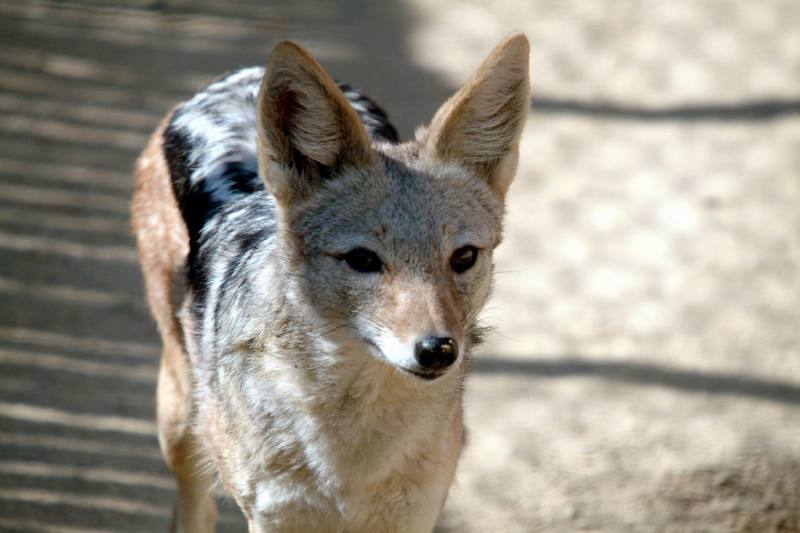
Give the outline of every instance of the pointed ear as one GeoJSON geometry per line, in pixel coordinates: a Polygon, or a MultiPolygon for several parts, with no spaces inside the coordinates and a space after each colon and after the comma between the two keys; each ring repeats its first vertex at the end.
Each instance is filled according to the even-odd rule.
{"type": "Polygon", "coordinates": [[[456,162],[471,168],[487,180],[493,189],[504,196],[516,172],[520,135],[528,114],[529,104],[529,42],[523,34],[518,33],[511,35],[498,45],[461,89],[437,111],[423,141],[426,154],[435,160],[456,162]]]}
{"type": "Polygon", "coordinates": [[[258,148],[259,169],[269,189],[280,205],[286,206],[305,196],[323,181],[346,167],[366,166],[370,160],[370,142],[365,129],[354,110],[333,80],[305,50],[291,42],[281,42],[271,53],[258,95],[257,108],[258,148]]]}

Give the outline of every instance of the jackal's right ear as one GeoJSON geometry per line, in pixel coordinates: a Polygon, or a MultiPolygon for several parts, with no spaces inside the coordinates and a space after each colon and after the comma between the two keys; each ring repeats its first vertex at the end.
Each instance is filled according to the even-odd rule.
{"type": "Polygon", "coordinates": [[[366,131],[355,111],[332,79],[304,49],[287,40],[276,46],[270,56],[258,96],[257,109],[259,170],[268,188],[280,205],[287,206],[306,195],[317,185],[343,168],[363,166],[370,162],[370,142],[366,131]]]}
{"type": "Polygon", "coordinates": [[[489,185],[500,195],[504,196],[516,172],[521,131],[528,114],[529,102],[529,42],[521,32],[511,35],[498,45],[461,89],[437,111],[422,142],[426,152],[433,160],[454,162],[466,166],[488,181],[489,185]]]}

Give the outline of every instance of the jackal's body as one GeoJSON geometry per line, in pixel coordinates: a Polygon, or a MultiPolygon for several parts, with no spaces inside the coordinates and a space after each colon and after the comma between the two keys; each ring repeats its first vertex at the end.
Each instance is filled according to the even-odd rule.
{"type": "MultiPolygon", "coordinates": [[[[225,465],[224,454],[252,456],[255,471],[220,472],[225,481],[236,486],[238,497],[256,512],[267,515],[285,506],[304,517],[304,526],[344,531],[345,523],[360,530],[379,530],[388,523],[400,524],[403,516],[370,516],[381,500],[405,498],[406,483],[392,480],[385,473],[396,466],[388,446],[375,446],[373,440],[397,440],[398,432],[366,436],[365,442],[358,442],[356,429],[368,413],[358,408],[353,421],[339,408],[355,390],[315,391],[272,375],[317,373],[342,385],[358,377],[359,370],[319,364],[319,368],[298,370],[298,365],[310,365],[307,352],[325,352],[325,347],[315,347],[316,328],[322,327],[303,309],[299,321],[286,288],[274,237],[276,230],[275,203],[258,174],[256,135],[256,99],[264,68],[250,68],[227,76],[176,109],[163,135],[165,156],[176,200],[187,229],[189,246],[182,310],[184,340],[192,365],[198,433],[229,434],[224,450],[218,449],[218,464],[225,465]],[[220,381],[243,380],[229,389],[241,396],[224,400],[241,402],[233,419],[218,420],[220,381]],[[294,346],[281,346],[275,361],[251,358],[256,345],[277,342],[269,338],[277,334],[289,338],[294,346]],[[341,419],[333,434],[305,429],[319,426],[315,418],[341,419]],[[316,469],[308,460],[309,449],[320,455],[316,469]],[[358,498],[330,497],[346,490],[358,498]],[[333,457],[349,464],[343,467],[329,463],[333,457]],[[356,479],[348,479],[354,469],[361,471],[356,479]],[[381,451],[369,458],[371,448],[381,451]]],[[[346,95],[375,141],[396,142],[396,133],[383,112],[358,92],[344,87],[346,95]]],[[[422,523],[433,521],[448,483],[442,479],[426,496],[433,508],[422,523]]],[[[372,390],[382,381],[363,378],[372,390]]],[[[374,416],[395,416],[391,408],[374,416]]],[[[398,418],[394,423],[411,424],[398,418]]],[[[261,355],[264,346],[254,352],[261,355]]]]}
{"type": "Polygon", "coordinates": [[[453,478],[462,440],[462,390],[466,359],[477,338],[476,317],[491,287],[491,250],[500,242],[504,195],[516,167],[516,144],[527,105],[527,42],[519,35],[508,40],[416,140],[401,145],[385,114],[367,98],[344,86],[337,87],[304,51],[287,43],[275,49],[268,69],[245,69],[220,80],[178,108],[164,121],[138,162],[133,217],[149,302],[164,341],[158,396],[159,436],[164,454],[179,483],[175,528],[182,531],[211,531],[215,512],[209,489],[213,470],[246,514],[252,531],[431,531],[453,478]],[[472,138],[488,123],[487,139],[472,138]]]}

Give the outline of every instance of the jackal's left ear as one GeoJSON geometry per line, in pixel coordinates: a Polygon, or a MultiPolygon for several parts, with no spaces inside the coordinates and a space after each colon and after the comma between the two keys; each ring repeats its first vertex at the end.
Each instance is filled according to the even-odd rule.
{"type": "Polygon", "coordinates": [[[529,42],[523,34],[517,33],[511,35],[498,45],[461,89],[436,112],[423,143],[427,154],[435,160],[456,162],[470,167],[487,180],[500,195],[504,196],[516,172],[519,153],[519,140],[529,108],[529,42]]]}
{"type": "Polygon", "coordinates": [[[316,186],[345,167],[367,165],[370,160],[370,142],[366,131],[357,114],[333,80],[303,48],[287,40],[276,46],[270,56],[258,97],[257,108],[259,168],[269,190],[280,204],[286,206],[308,194],[316,186]]]}

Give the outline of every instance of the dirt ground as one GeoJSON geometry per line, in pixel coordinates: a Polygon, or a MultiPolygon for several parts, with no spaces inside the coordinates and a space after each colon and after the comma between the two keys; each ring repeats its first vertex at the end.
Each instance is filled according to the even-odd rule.
{"type": "MultiPolygon", "coordinates": [[[[507,32],[521,29],[531,38],[533,100],[521,151],[521,169],[510,194],[506,241],[498,251],[496,291],[484,319],[496,329],[477,359],[466,390],[468,443],[440,525],[440,532],[652,532],[800,531],[800,31],[800,4],[792,0],[559,1],[497,2],[440,0],[239,2],[130,0],[124,2],[5,0],[0,4],[0,531],[165,531],[174,492],[154,439],[153,396],[158,340],[145,308],[127,216],[132,161],[163,113],[212,78],[238,66],[262,63],[276,41],[290,37],[306,45],[336,77],[363,89],[386,106],[405,138],[429,116],[507,32]]],[[[219,530],[244,531],[237,509],[226,506],[219,530]]]]}

